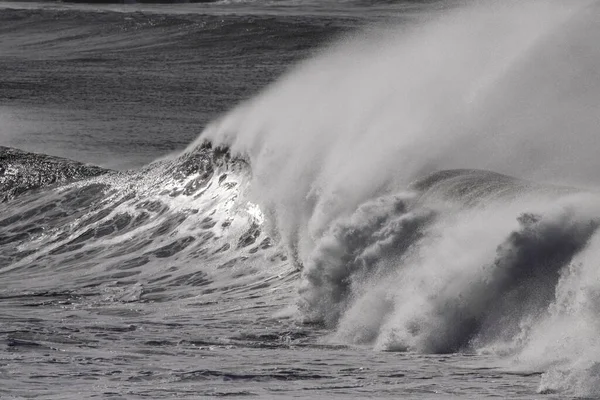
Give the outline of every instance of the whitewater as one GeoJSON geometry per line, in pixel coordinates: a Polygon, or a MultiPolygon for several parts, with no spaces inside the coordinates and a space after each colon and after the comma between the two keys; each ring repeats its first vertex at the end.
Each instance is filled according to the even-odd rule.
{"type": "Polygon", "coordinates": [[[599,145],[600,63],[598,1],[494,1],[415,4],[318,4],[222,2],[172,11],[156,6],[141,8],[30,5],[2,7],[9,38],[2,69],[25,62],[57,77],[68,69],[98,76],[85,86],[63,87],[64,95],[27,86],[34,75],[14,74],[0,107],[0,209],[0,395],[9,398],[200,398],[220,396],[274,398],[600,398],[600,258],[599,145]],[[106,132],[112,139],[105,148],[99,132],[117,123],[119,106],[129,133],[106,132]],[[142,86],[153,109],[141,123],[135,97],[142,86]],[[53,133],[48,145],[37,146],[32,139],[41,128],[53,133]],[[191,48],[210,49],[211,58],[189,61],[191,48]],[[196,76],[202,76],[203,95],[185,92],[196,76]],[[89,114],[94,135],[75,135],[89,114]],[[31,34],[51,28],[54,36],[50,41],[31,34]],[[80,97],[83,90],[95,94],[93,108],[80,97]],[[69,143],[82,151],[52,148],[52,143],[69,143]],[[147,58],[151,61],[142,73],[132,66],[147,58]],[[159,122],[171,132],[166,136],[150,126],[159,122]],[[80,115],[63,105],[85,104],[80,115]],[[197,123],[206,125],[195,139],[190,138],[197,123]],[[195,121],[191,105],[205,108],[195,121]],[[255,87],[246,82],[249,69],[255,74],[255,87]],[[123,67],[125,79],[117,78],[112,68],[123,67]],[[75,54],[64,42],[80,46],[75,54]],[[310,36],[311,46],[297,38],[310,36]],[[127,84],[132,94],[118,91],[127,84]],[[39,90],[31,101],[28,90],[39,90]]]}

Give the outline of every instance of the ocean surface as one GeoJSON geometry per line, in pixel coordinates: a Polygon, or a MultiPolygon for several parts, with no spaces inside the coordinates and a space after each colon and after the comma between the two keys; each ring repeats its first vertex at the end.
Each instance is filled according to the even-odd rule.
{"type": "Polygon", "coordinates": [[[294,398],[523,399],[600,398],[600,113],[600,44],[600,6],[594,1],[293,1],[242,0],[197,4],[143,5],[92,5],[49,2],[0,2],[0,399],[294,398]]]}

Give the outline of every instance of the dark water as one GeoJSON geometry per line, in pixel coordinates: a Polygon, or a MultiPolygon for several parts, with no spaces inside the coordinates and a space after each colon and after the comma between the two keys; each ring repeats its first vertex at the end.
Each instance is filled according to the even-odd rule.
{"type": "MultiPolygon", "coordinates": [[[[498,172],[519,171],[521,150],[528,161],[540,159],[527,145],[533,141],[546,151],[561,147],[567,154],[594,155],[594,135],[569,141],[552,133],[515,142],[502,128],[535,127],[525,116],[544,114],[549,125],[597,128],[590,105],[595,98],[594,48],[590,25],[565,23],[562,16],[570,13],[560,6],[486,9],[453,13],[460,2],[357,1],[227,1],[207,4],[91,6],[55,3],[0,3],[0,398],[80,399],[85,398],[431,398],[593,398],[598,395],[598,260],[600,215],[596,189],[534,182],[525,172],[516,178],[498,172]],[[456,134],[456,125],[465,131],[483,122],[514,147],[498,146],[456,134]],[[559,21],[576,33],[560,37],[569,57],[540,39],[559,21]],[[554,109],[547,93],[547,87],[559,88],[562,110],[554,109]],[[519,162],[493,163],[501,152],[519,162]]],[[[588,172],[571,157],[555,164],[588,172]]]]}
{"type": "Polygon", "coordinates": [[[125,8],[112,11],[29,6],[25,9],[3,8],[0,15],[1,53],[0,77],[2,116],[1,144],[71,158],[111,168],[121,169],[139,166],[167,153],[182,149],[199,135],[206,123],[242,100],[247,99],[320,44],[360,23],[356,19],[307,16],[238,15],[237,9],[206,9],[199,5],[194,9],[175,10],[184,14],[162,14],[169,9],[147,11],[125,8]]]}

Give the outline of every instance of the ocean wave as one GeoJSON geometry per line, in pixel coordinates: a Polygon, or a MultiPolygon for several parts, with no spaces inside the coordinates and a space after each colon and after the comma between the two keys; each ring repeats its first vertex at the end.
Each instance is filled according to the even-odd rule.
{"type": "Polygon", "coordinates": [[[54,58],[72,58],[83,63],[109,63],[119,58],[121,52],[131,52],[147,55],[149,60],[154,60],[157,51],[175,58],[182,50],[195,51],[204,48],[210,48],[212,57],[225,57],[232,54],[240,56],[239,49],[243,47],[246,52],[265,50],[265,39],[275,34],[285,34],[285,40],[296,41],[299,48],[309,48],[324,40],[330,35],[342,32],[359,23],[348,18],[347,24],[333,23],[329,17],[284,16],[239,15],[234,11],[203,9],[169,13],[165,9],[151,10],[76,8],[28,8],[25,3],[24,8],[4,8],[0,17],[2,24],[0,30],[6,34],[7,40],[4,47],[5,55],[13,55],[12,50],[18,48],[31,53],[46,54],[51,52],[54,58]],[[211,45],[223,41],[234,41],[236,45],[228,48],[211,45]],[[315,39],[309,47],[307,38],[315,39]]]}
{"type": "MultiPolygon", "coordinates": [[[[206,144],[193,151],[172,159],[159,161],[141,169],[127,172],[106,172],[96,177],[81,177],[76,181],[57,184],[6,201],[0,224],[1,240],[0,273],[7,284],[2,292],[2,296],[25,292],[33,294],[65,289],[75,296],[97,291],[100,286],[105,293],[112,293],[107,299],[120,302],[161,301],[188,296],[196,290],[206,294],[228,292],[245,292],[260,283],[262,290],[270,286],[271,268],[259,269],[250,265],[269,261],[277,271],[286,271],[286,259],[266,232],[263,216],[258,207],[244,197],[250,169],[243,160],[230,157],[227,151],[206,144]]],[[[56,174],[71,166],[70,161],[52,158],[56,174]]],[[[20,152],[25,159],[39,156],[20,152]]],[[[29,184],[26,180],[20,183],[24,189],[29,184]]]]}
{"type": "MultiPolygon", "coordinates": [[[[299,319],[331,328],[330,341],[366,345],[382,350],[442,353],[463,352],[489,352],[511,358],[520,365],[534,365],[548,371],[539,390],[594,394],[594,364],[600,357],[594,339],[581,328],[543,340],[561,302],[565,308],[579,308],[578,301],[590,302],[561,293],[579,259],[590,252],[596,239],[600,211],[597,207],[597,122],[595,114],[584,111],[600,99],[596,74],[590,72],[600,56],[589,34],[600,29],[591,16],[598,8],[585,3],[568,9],[558,2],[496,3],[458,8],[439,18],[400,29],[353,38],[323,50],[321,54],[305,62],[257,96],[210,125],[201,136],[245,156],[252,166],[251,195],[273,226],[297,266],[302,269],[298,301],[299,319]],[[581,374],[568,370],[586,359],[581,374]],[[590,390],[580,390],[576,383],[584,381],[590,390]],[[585,50],[573,55],[572,45],[585,50]],[[591,350],[584,357],[582,347],[591,350]]],[[[596,316],[568,313],[580,325],[595,325],[596,316]]],[[[591,275],[592,261],[581,268],[591,275]]]]}
{"type": "MultiPolygon", "coordinates": [[[[585,396],[598,394],[598,363],[600,359],[597,262],[600,248],[596,158],[597,117],[583,107],[600,98],[595,67],[597,45],[581,29],[598,29],[584,5],[573,7],[550,2],[509,3],[467,7],[418,26],[351,39],[329,48],[214,123],[182,153],[128,172],[106,172],[96,177],[65,174],[78,181],[44,187],[7,200],[1,221],[0,276],[11,285],[0,294],[5,297],[24,292],[37,299],[54,289],[60,298],[92,297],[104,302],[129,303],[199,297],[205,303],[231,295],[241,302],[256,298],[263,308],[276,290],[284,292],[280,298],[297,303],[296,318],[303,323],[327,328],[329,344],[366,345],[376,350],[430,353],[491,353],[507,357],[519,367],[543,371],[539,391],[585,396]],[[556,42],[583,46],[586,56],[578,58],[556,42]]],[[[247,375],[204,369],[178,375],[178,379],[202,380],[212,376],[241,380],[302,379],[306,376],[283,373],[247,375]]],[[[279,337],[250,337],[256,346],[280,346],[279,337]]],[[[60,160],[49,168],[58,174],[70,164],[60,160]]]]}
{"type": "Polygon", "coordinates": [[[0,202],[5,202],[29,191],[49,186],[98,176],[110,172],[105,169],[73,161],[41,154],[35,154],[0,146],[0,193],[0,202]]]}

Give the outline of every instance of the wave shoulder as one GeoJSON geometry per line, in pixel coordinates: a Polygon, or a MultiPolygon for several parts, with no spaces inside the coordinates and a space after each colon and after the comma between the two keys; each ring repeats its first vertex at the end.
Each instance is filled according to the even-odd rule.
{"type": "Polygon", "coordinates": [[[0,146],[0,202],[5,202],[26,192],[56,184],[62,184],[98,176],[113,171],[100,167],[86,164],[76,161],[44,154],[28,152],[13,148],[0,146]]]}

